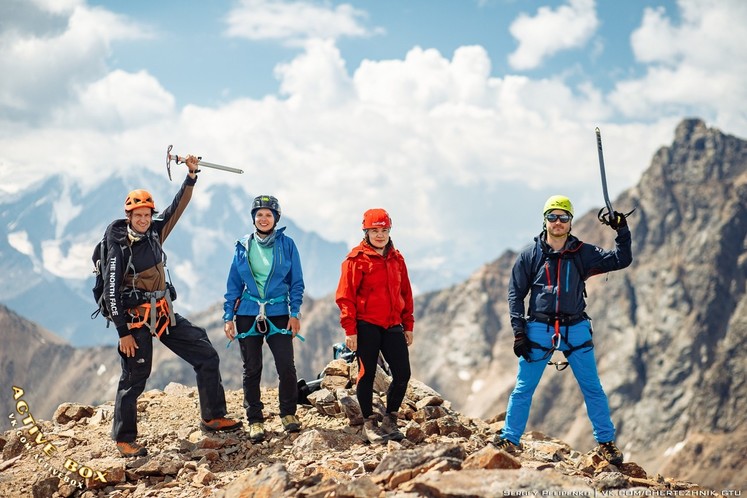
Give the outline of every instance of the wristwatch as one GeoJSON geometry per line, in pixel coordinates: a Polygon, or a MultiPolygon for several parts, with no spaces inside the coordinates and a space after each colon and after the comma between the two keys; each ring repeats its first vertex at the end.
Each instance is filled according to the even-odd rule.
{"type": "Polygon", "coordinates": [[[302,320],[302,313],[300,312],[292,312],[290,315],[291,318],[296,318],[300,320],[301,318],[302,320]]]}

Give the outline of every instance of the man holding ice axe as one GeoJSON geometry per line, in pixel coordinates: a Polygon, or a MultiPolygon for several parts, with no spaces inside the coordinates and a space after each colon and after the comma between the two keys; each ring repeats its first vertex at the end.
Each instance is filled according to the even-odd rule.
{"type": "Polygon", "coordinates": [[[593,275],[623,269],[632,263],[631,236],[625,215],[613,210],[607,196],[600,137],[598,141],[605,199],[609,211],[599,219],[605,224],[616,230],[615,249],[607,250],[581,241],[571,234],[574,209],[569,197],[556,194],[548,198],[543,209],[543,231],[517,256],[510,279],[508,294],[509,311],[514,337],[513,351],[519,359],[517,381],[509,399],[504,428],[492,443],[498,448],[511,451],[520,448],[520,439],[526,427],[533,394],[554,351],[562,351],[581,389],[601,456],[614,465],[623,464],[623,454],[615,443],[615,428],[611,418],[607,397],[600,382],[593,348],[591,322],[585,311],[585,280],[593,275]],[[529,295],[527,314],[524,302],[529,295]]]}
{"type": "MultiPolygon", "coordinates": [[[[175,290],[167,278],[166,259],[162,246],[188,205],[197,179],[198,166],[207,166],[196,157],[190,155],[185,158],[174,156],[178,164],[185,163],[188,169],[186,178],[170,204],[159,214],[155,202],[149,191],[141,189],[131,191],[125,198],[124,207],[125,218],[116,220],[109,225],[104,235],[105,252],[101,252],[100,271],[105,286],[103,290],[105,308],[104,313],[115,325],[119,338],[118,350],[121,360],[122,374],[119,381],[115,403],[112,436],[121,455],[127,457],[147,455],[147,449],[137,442],[137,399],[144,389],[151,372],[154,336],[195,369],[199,398],[202,429],[206,431],[231,431],[241,428],[241,422],[226,417],[227,413],[225,395],[219,368],[219,357],[203,328],[194,325],[174,311],[172,301],[176,299],[175,290]]],[[[167,151],[167,166],[172,158],[167,151]]]]}

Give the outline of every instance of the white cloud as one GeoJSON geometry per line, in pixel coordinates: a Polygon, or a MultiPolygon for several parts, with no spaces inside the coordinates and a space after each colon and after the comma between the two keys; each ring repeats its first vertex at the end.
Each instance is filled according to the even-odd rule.
{"type": "Polygon", "coordinates": [[[80,89],[76,100],[55,113],[52,121],[60,126],[74,126],[82,128],[90,127],[109,130],[131,129],[173,116],[175,112],[174,97],[164,89],[156,79],[143,70],[133,74],[116,70],[80,89]]]}
{"type": "Polygon", "coordinates": [[[367,12],[357,9],[348,4],[343,4],[333,7],[328,2],[322,3],[305,0],[288,2],[275,0],[241,0],[229,13],[226,20],[228,25],[227,35],[235,37],[246,38],[252,40],[276,40],[291,45],[299,45],[310,39],[337,39],[341,37],[366,37],[382,31],[380,29],[370,30],[363,25],[367,18],[367,12]]]}
{"type": "Polygon", "coordinates": [[[302,104],[319,108],[334,107],[344,102],[351,97],[351,83],[345,69],[345,63],[332,41],[311,40],[306,43],[305,52],[289,63],[278,65],[274,71],[281,83],[280,89],[282,94],[290,96],[292,104],[302,104]]]}
{"type": "Polygon", "coordinates": [[[747,59],[743,47],[747,46],[747,3],[737,0],[720,1],[679,0],[681,23],[675,24],[663,8],[645,10],[641,25],[631,36],[631,42],[637,61],[648,65],[644,77],[619,82],[609,99],[624,116],[649,119],[678,110],[682,114],[696,115],[719,122],[720,126],[735,130],[747,130],[747,88],[744,84],[744,76],[747,72],[747,59]]]}
{"type": "Polygon", "coordinates": [[[66,2],[52,9],[53,2],[36,2],[51,11],[37,10],[30,3],[17,6],[25,20],[23,25],[4,31],[0,38],[0,74],[14,76],[0,78],[0,110],[16,119],[37,119],[53,108],[74,96],[78,86],[93,78],[104,75],[111,42],[115,40],[132,39],[148,36],[145,30],[131,23],[124,17],[102,9],[85,7],[78,2],[66,2]],[[47,26],[53,18],[57,28],[47,33],[37,34],[32,27],[35,18],[47,26]]]}
{"type": "Polygon", "coordinates": [[[541,65],[545,59],[560,51],[582,47],[589,41],[599,25],[595,9],[595,0],[569,0],[569,4],[561,6],[554,10],[548,7],[540,7],[534,17],[522,14],[511,24],[509,29],[512,35],[518,40],[519,46],[509,57],[509,63],[512,68],[519,70],[534,69],[541,65]]]}

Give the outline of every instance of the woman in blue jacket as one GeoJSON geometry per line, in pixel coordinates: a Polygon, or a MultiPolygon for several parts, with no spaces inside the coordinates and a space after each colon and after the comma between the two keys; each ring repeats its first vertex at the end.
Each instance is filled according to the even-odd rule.
{"type": "Polygon", "coordinates": [[[300,331],[300,309],[303,297],[304,285],[300,259],[295,243],[283,233],[286,227],[276,228],[281,215],[281,207],[274,196],[262,195],[254,199],[251,213],[256,231],[237,241],[234,256],[227,280],[224,308],[224,331],[229,340],[238,339],[244,367],[243,377],[244,403],[249,424],[249,437],[254,443],[265,439],[263,409],[260,393],[262,366],[262,349],[265,339],[273,355],[279,378],[279,401],[281,421],[286,432],[298,432],[301,425],[295,414],[297,402],[297,381],[292,340],[300,331]]]}

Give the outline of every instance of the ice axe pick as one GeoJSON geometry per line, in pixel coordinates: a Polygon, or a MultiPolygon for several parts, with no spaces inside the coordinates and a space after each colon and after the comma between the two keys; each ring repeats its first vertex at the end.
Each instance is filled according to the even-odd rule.
{"type": "MultiPolygon", "coordinates": [[[[215,169],[226,171],[239,174],[243,174],[243,170],[222,165],[203,161],[201,157],[198,157],[198,166],[215,169]]],[[[185,163],[185,158],[176,154],[170,154],[174,145],[169,145],[167,149],[166,163],[169,179],[172,180],[170,166],[172,159],[178,164],[185,163]]]]}

